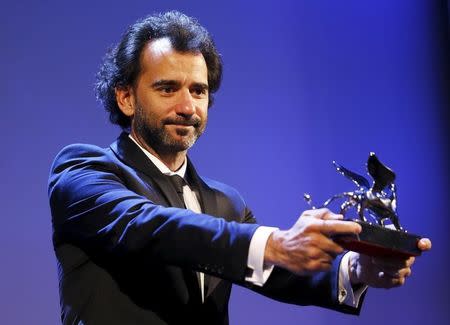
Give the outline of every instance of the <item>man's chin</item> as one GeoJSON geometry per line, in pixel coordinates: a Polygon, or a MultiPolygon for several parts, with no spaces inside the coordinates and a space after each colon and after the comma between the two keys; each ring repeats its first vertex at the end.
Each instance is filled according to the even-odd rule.
{"type": "Polygon", "coordinates": [[[196,141],[200,135],[197,132],[195,128],[191,127],[183,127],[179,128],[166,125],[164,128],[159,129],[159,132],[148,132],[151,130],[146,131],[144,138],[149,146],[153,148],[157,151],[163,151],[167,153],[173,152],[174,153],[188,150],[196,141]]]}
{"type": "Polygon", "coordinates": [[[177,151],[185,151],[189,149],[196,142],[197,138],[195,135],[182,136],[176,135],[178,136],[172,137],[170,136],[165,139],[164,143],[167,148],[171,148],[168,150],[177,151]]]}

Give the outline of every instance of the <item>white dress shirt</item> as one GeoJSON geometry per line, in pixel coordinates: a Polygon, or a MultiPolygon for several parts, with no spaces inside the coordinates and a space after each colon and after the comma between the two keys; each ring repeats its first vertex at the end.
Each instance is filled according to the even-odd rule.
{"type": "MultiPolygon", "coordinates": [[[[256,229],[253,235],[250,243],[247,261],[247,268],[253,271],[245,279],[246,281],[258,286],[263,286],[269,277],[274,267],[273,265],[268,266],[264,264],[264,257],[265,247],[269,238],[273,231],[277,230],[280,228],[261,226],[256,229]]],[[[343,257],[340,264],[339,275],[339,291],[338,298],[340,303],[355,307],[357,307],[361,296],[367,288],[366,286],[354,291],[349,280],[349,255],[353,252],[348,252],[343,257]]],[[[140,145],[130,134],[130,139],[134,141],[138,146],[159,170],[166,175],[177,175],[184,178],[187,166],[186,159],[178,170],[174,172],[169,169],[166,165],[140,145]]],[[[183,185],[183,197],[186,208],[196,213],[201,213],[201,209],[197,195],[188,185],[183,185]]],[[[197,271],[201,293],[202,301],[204,303],[204,274],[197,271]]]]}

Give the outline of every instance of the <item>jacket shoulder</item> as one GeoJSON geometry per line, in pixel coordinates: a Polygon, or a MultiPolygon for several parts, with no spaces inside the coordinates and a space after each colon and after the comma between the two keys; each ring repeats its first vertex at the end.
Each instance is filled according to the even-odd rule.
{"type": "Polygon", "coordinates": [[[108,148],[102,148],[96,145],[79,143],[74,143],[76,144],[71,144],[66,146],[60,150],[56,156],[54,161],[57,162],[75,158],[80,158],[99,157],[104,156],[109,154],[111,150],[108,148]]]}
{"type": "Polygon", "coordinates": [[[72,144],[65,147],[57,154],[52,164],[50,169],[48,186],[49,194],[56,185],[66,185],[77,176],[79,172],[87,171],[89,169],[102,170],[106,172],[110,172],[116,174],[119,172],[114,154],[112,152],[110,148],[103,148],[89,144],[79,144],[72,144]]]}
{"type": "Polygon", "coordinates": [[[98,146],[90,144],[84,144],[78,143],[76,144],[72,144],[65,147],[59,151],[54,160],[51,169],[51,173],[57,172],[70,166],[77,165],[77,164],[90,162],[91,163],[100,163],[98,164],[109,162],[115,158],[110,148],[102,148],[98,146]]]}

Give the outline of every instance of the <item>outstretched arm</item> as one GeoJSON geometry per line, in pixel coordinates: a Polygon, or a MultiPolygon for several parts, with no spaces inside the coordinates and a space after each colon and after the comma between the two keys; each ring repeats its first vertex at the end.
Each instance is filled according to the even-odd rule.
{"type": "Polygon", "coordinates": [[[67,147],[58,155],[52,168],[49,186],[49,195],[53,221],[55,246],[63,244],[72,244],[86,252],[91,256],[105,258],[134,258],[179,266],[201,271],[212,268],[224,278],[236,281],[244,278],[248,247],[252,235],[258,225],[230,222],[204,214],[196,214],[189,210],[167,207],[157,204],[138,192],[152,190],[143,181],[143,189],[138,191],[129,190],[130,184],[126,183],[137,180],[123,177],[123,173],[102,148],[91,146],[77,146],[67,147]]]}

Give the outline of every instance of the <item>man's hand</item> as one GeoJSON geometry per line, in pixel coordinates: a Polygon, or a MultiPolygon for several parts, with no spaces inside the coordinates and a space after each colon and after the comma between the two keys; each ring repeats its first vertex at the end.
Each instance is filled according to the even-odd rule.
{"type": "MultiPolygon", "coordinates": [[[[349,270],[350,280],[352,285],[366,285],[378,288],[390,288],[400,286],[404,284],[407,277],[411,276],[411,267],[415,260],[415,258],[411,257],[407,259],[388,257],[380,257],[376,258],[353,252],[350,252],[349,263],[349,270]]],[[[422,238],[418,243],[418,247],[423,251],[431,250],[431,241],[426,238],[422,238]]]]}
{"type": "Polygon", "coordinates": [[[343,252],[343,248],[334,242],[330,237],[334,235],[351,234],[360,234],[361,228],[356,222],[342,221],[343,216],[335,214],[326,209],[319,209],[305,211],[291,228],[285,231],[279,230],[272,233],[267,243],[264,258],[265,264],[272,265],[276,265],[299,275],[306,275],[321,271],[329,270],[333,261],[337,255],[343,252]]]}

